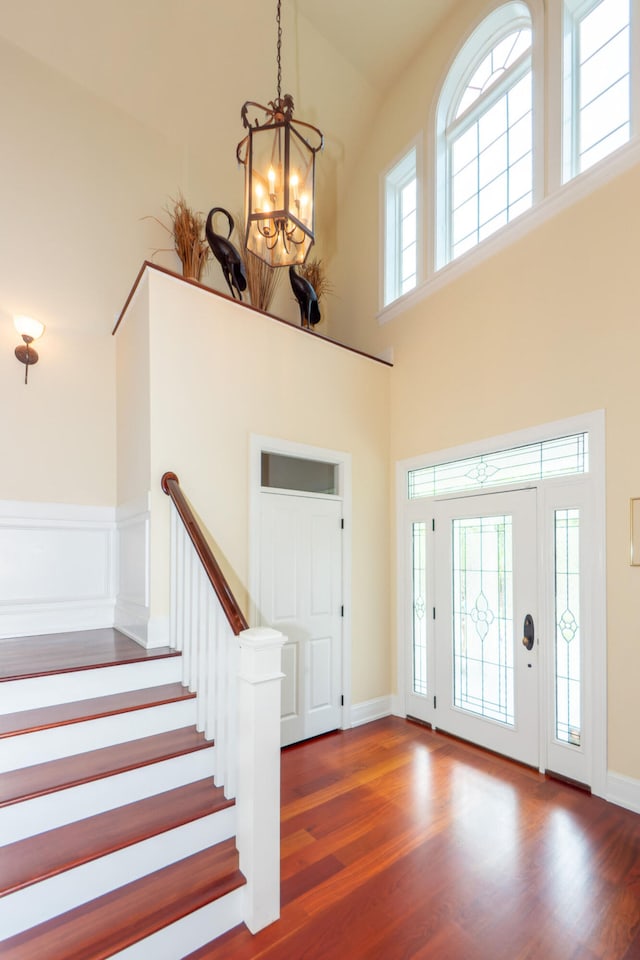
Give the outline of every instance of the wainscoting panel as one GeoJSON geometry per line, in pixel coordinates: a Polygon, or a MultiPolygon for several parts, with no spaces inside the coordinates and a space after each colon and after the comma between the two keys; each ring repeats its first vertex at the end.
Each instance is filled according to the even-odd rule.
{"type": "Polygon", "coordinates": [[[114,621],[115,595],[115,511],[111,508],[9,501],[0,501],[0,638],[112,626],[114,621]]]}
{"type": "Polygon", "coordinates": [[[152,637],[149,629],[150,537],[150,493],[117,507],[117,594],[115,618],[115,626],[124,633],[146,647],[165,644],[152,637]]]}

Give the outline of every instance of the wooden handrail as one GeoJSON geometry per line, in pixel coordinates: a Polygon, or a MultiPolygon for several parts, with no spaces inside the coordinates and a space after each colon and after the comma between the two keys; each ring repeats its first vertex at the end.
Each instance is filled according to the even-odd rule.
{"type": "Polygon", "coordinates": [[[162,477],[161,484],[163,492],[171,498],[199,557],[209,580],[218,598],[233,632],[236,636],[248,628],[248,624],[226,579],[223,574],[181,489],[179,479],[174,472],[167,472],[162,477]]]}

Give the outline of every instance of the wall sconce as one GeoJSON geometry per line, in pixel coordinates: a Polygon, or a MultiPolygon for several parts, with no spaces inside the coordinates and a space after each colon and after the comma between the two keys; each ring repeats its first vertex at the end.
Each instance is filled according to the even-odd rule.
{"type": "Polygon", "coordinates": [[[14,325],[17,332],[21,335],[24,342],[15,348],[15,354],[18,360],[25,365],[25,385],[28,381],[28,372],[29,366],[37,363],[39,358],[37,351],[30,345],[36,340],[40,338],[44,332],[45,326],[41,322],[29,317],[23,316],[16,316],[14,319],[14,325]]]}

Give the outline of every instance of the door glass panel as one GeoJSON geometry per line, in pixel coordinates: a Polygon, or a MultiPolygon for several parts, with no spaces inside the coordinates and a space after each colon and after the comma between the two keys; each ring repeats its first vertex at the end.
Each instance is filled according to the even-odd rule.
{"type": "Polygon", "coordinates": [[[568,744],[579,746],[581,742],[581,680],[580,604],[579,525],[580,521],[579,510],[575,509],[555,511],[555,648],[556,738],[568,744]]]}
{"type": "Polygon", "coordinates": [[[427,695],[427,653],[425,584],[426,586],[426,522],[415,522],[412,528],[412,569],[413,651],[413,692],[419,695],[427,695]]]}
{"type": "Polygon", "coordinates": [[[514,722],[513,607],[512,520],[511,515],[453,520],[453,668],[454,705],[464,710],[513,726],[514,722]]]}

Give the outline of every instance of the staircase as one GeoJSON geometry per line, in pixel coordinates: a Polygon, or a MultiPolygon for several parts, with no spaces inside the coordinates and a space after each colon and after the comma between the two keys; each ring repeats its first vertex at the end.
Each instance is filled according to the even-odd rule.
{"type": "Polygon", "coordinates": [[[216,746],[197,731],[197,697],[182,685],[181,655],[170,648],[147,650],[112,629],[56,636],[24,638],[0,643],[0,956],[5,960],[92,960],[109,957],[179,960],[242,921],[244,878],[237,865],[235,804],[214,783],[216,746]]]}

